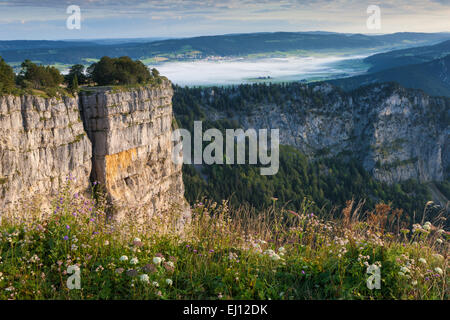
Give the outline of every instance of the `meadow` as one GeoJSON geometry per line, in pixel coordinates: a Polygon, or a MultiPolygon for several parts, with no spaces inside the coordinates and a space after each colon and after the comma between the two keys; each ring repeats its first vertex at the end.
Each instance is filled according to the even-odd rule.
{"type": "Polygon", "coordinates": [[[136,217],[132,211],[126,219],[118,221],[108,218],[109,209],[98,184],[92,186],[91,196],[73,192],[70,179],[66,186],[54,200],[52,210],[41,210],[31,201],[24,203],[22,209],[3,214],[0,226],[0,299],[429,299],[448,300],[448,244],[449,232],[441,229],[442,215],[433,221],[426,221],[426,211],[420,222],[409,227],[403,227],[396,217],[398,213],[386,204],[378,204],[372,212],[362,212],[360,204],[350,200],[338,219],[319,217],[310,210],[312,204],[306,200],[297,211],[283,209],[274,197],[271,207],[257,212],[245,206],[231,208],[226,201],[219,203],[208,201],[198,202],[192,208],[192,217],[182,228],[177,223],[177,214],[166,213],[149,217],[136,217]],[[379,290],[367,283],[370,278],[369,265],[371,270],[378,269],[380,277],[379,290]],[[81,289],[69,289],[73,270],[79,270],[81,289]]]}

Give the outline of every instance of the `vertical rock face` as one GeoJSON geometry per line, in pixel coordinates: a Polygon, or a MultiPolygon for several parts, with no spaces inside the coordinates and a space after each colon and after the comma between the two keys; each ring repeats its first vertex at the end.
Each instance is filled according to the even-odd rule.
{"type": "Polygon", "coordinates": [[[74,177],[73,184],[76,190],[84,191],[88,186],[91,169],[91,144],[83,128],[76,98],[65,97],[61,99],[52,98],[48,99],[36,96],[27,95],[18,97],[14,96],[8,96],[0,97],[0,211],[6,211],[17,206],[20,199],[29,202],[34,199],[40,200],[42,207],[49,207],[49,196],[56,194],[69,176],[74,177]]]}
{"type": "Polygon", "coordinates": [[[173,93],[170,81],[163,81],[162,85],[155,87],[143,87],[125,91],[116,92],[105,89],[100,89],[82,94],[80,98],[82,112],[87,132],[93,144],[93,177],[105,186],[108,197],[116,210],[116,216],[119,218],[130,212],[152,214],[167,210],[176,210],[187,213],[187,204],[184,198],[184,189],[182,179],[181,165],[175,165],[172,161],[172,154],[173,144],[171,140],[172,128],[172,107],[171,102],[173,93]]]}
{"type": "Polygon", "coordinates": [[[21,97],[9,96],[0,97],[0,214],[10,209],[17,210],[17,202],[28,201],[35,197],[41,199],[46,208],[50,207],[49,199],[58,192],[66,182],[67,177],[73,177],[73,185],[77,191],[88,191],[90,180],[95,179],[104,185],[108,199],[115,209],[116,217],[120,219],[125,214],[140,214],[151,215],[172,210],[181,213],[183,218],[189,218],[189,207],[184,198],[181,164],[176,165],[172,161],[172,87],[169,81],[164,80],[161,85],[118,91],[109,90],[104,88],[94,88],[90,91],[81,93],[80,97],[49,98],[27,95],[21,97]]]}
{"type": "MultiPolygon", "coordinates": [[[[291,84],[291,90],[277,103],[267,103],[264,97],[246,101],[246,111],[238,110],[225,111],[215,109],[212,101],[223,97],[224,89],[205,89],[199,102],[210,120],[230,119],[229,114],[245,128],[265,129],[280,129],[280,143],[293,146],[312,157],[347,155],[360,159],[365,169],[377,179],[390,184],[411,179],[426,182],[435,180],[441,181],[448,176],[450,160],[450,99],[443,97],[432,97],[418,90],[406,89],[394,84],[376,84],[347,94],[326,83],[321,83],[295,87],[291,84]]],[[[233,93],[232,99],[237,99],[237,93],[233,93]]]]}

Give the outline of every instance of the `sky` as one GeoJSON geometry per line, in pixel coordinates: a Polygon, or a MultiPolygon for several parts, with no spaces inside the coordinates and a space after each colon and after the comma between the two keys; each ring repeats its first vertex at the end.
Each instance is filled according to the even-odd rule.
{"type": "Polygon", "coordinates": [[[39,39],[51,40],[66,39],[137,38],[165,37],[169,38],[236,33],[287,31],[325,31],[355,33],[432,32],[450,32],[450,0],[385,0],[373,1],[351,0],[204,0],[71,0],[0,0],[0,40],[39,39]],[[69,5],[78,5],[81,13],[80,29],[68,29],[66,23],[68,16],[67,9],[69,5]],[[368,5],[377,5],[380,9],[380,29],[368,29],[366,22],[371,13],[367,13],[368,5]]]}

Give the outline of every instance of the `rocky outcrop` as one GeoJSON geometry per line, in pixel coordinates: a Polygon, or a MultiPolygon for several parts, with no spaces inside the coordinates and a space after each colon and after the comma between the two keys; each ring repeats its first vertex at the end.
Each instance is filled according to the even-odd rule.
{"type": "Polygon", "coordinates": [[[181,168],[181,164],[177,165],[172,162],[172,101],[173,91],[170,82],[166,81],[162,85],[154,88],[145,87],[123,91],[116,91],[97,89],[91,92],[83,93],[80,98],[82,110],[87,132],[93,144],[93,179],[97,180],[105,186],[110,201],[116,210],[117,215],[121,216],[131,209],[135,211],[153,214],[159,211],[170,210],[179,210],[183,213],[187,213],[187,205],[183,197],[184,191],[181,168]]]}
{"type": "Polygon", "coordinates": [[[72,186],[77,190],[85,190],[88,186],[91,169],[91,144],[84,130],[78,107],[78,102],[77,98],[65,97],[61,99],[53,98],[48,99],[37,96],[26,95],[18,97],[14,96],[8,96],[0,97],[0,210],[8,210],[15,207],[21,200],[26,202],[37,201],[44,207],[49,207],[49,196],[57,194],[68,177],[72,177],[72,186]]]}
{"type": "Polygon", "coordinates": [[[202,93],[202,99],[198,104],[202,106],[210,120],[228,119],[237,121],[243,128],[268,129],[279,129],[281,144],[294,146],[311,157],[344,155],[359,158],[367,171],[371,172],[376,179],[389,183],[399,182],[412,178],[422,182],[435,180],[440,181],[444,179],[449,167],[450,149],[450,99],[441,97],[432,97],[419,90],[405,89],[393,83],[372,85],[349,93],[344,92],[326,83],[307,85],[292,84],[278,89],[281,96],[279,103],[265,101],[264,95],[250,98],[246,92],[245,110],[216,110],[213,101],[222,99],[225,93],[231,99],[238,100],[240,92],[236,90],[226,91],[222,89],[205,89],[202,93]]]}
{"type": "Polygon", "coordinates": [[[188,206],[184,198],[184,190],[180,165],[175,165],[172,161],[172,87],[169,81],[163,80],[160,85],[128,89],[94,88],[83,92],[77,97],[65,97],[60,100],[55,98],[47,99],[29,95],[18,97],[10,96],[0,97],[0,204],[2,209],[14,207],[17,201],[37,196],[45,201],[58,192],[68,176],[72,176],[75,189],[81,191],[89,189],[89,180],[96,180],[103,185],[108,199],[112,205],[116,217],[120,218],[125,214],[146,214],[151,215],[172,210],[179,211],[185,219],[189,214],[188,206]]]}

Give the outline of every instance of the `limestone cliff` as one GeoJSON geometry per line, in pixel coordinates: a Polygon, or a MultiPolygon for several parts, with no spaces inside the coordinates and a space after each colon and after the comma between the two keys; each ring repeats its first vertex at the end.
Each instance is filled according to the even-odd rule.
{"type": "Polygon", "coordinates": [[[48,99],[29,95],[18,97],[10,96],[0,97],[0,205],[3,210],[13,207],[18,200],[39,197],[45,201],[57,192],[70,174],[74,179],[74,187],[83,192],[89,188],[89,180],[96,180],[104,185],[108,200],[113,206],[116,217],[120,218],[126,213],[134,214],[141,213],[150,215],[169,210],[177,210],[186,216],[189,212],[184,196],[181,167],[172,163],[172,87],[169,81],[164,80],[161,85],[128,89],[94,88],[82,92],[78,97],[65,97],[60,100],[54,98],[48,99]]]}
{"type": "Polygon", "coordinates": [[[100,89],[90,92],[83,93],[80,98],[83,116],[88,134],[93,144],[93,178],[105,185],[109,198],[119,217],[131,208],[135,211],[147,213],[155,213],[162,210],[180,210],[186,213],[186,204],[183,197],[184,191],[181,169],[181,165],[175,165],[172,161],[172,99],[173,91],[169,81],[164,81],[160,86],[152,88],[144,87],[131,90],[116,91],[100,89]]]}
{"type": "Polygon", "coordinates": [[[56,194],[69,176],[74,178],[73,185],[76,190],[83,190],[87,188],[91,169],[91,144],[84,130],[79,113],[77,98],[65,97],[61,99],[53,98],[48,99],[37,96],[26,95],[18,97],[14,96],[8,96],[0,97],[0,210],[8,210],[14,207],[20,199],[27,202],[34,200],[40,200],[43,207],[49,207],[48,197],[56,194]]]}

